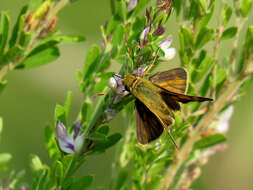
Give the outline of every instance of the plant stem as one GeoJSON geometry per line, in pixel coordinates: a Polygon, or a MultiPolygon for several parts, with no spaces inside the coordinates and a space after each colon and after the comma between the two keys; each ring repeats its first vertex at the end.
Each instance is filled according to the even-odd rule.
{"type": "Polygon", "coordinates": [[[189,138],[185,144],[182,148],[181,151],[177,152],[175,156],[175,161],[166,171],[164,180],[159,189],[162,190],[166,190],[172,185],[173,181],[174,178],[177,172],[182,165],[185,160],[189,156],[196,141],[200,138],[201,134],[208,126],[212,121],[214,117],[226,103],[234,94],[239,88],[242,83],[245,79],[246,78],[240,77],[238,79],[231,83],[228,87],[226,92],[217,99],[212,105],[207,113],[202,119],[196,126],[194,130],[189,134],[189,138]]]}

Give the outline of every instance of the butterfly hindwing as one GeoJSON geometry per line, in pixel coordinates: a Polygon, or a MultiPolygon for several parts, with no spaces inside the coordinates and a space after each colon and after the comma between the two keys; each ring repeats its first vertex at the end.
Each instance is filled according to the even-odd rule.
{"type": "Polygon", "coordinates": [[[136,129],[137,137],[138,141],[142,144],[146,144],[153,140],[157,139],[162,133],[163,131],[163,127],[156,116],[140,101],[138,99],[135,101],[135,105],[136,123],[136,129]]]}
{"type": "Polygon", "coordinates": [[[185,93],[187,89],[187,72],[182,68],[176,68],[167,71],[161,72],[159,72],[149,78],[150,81],[156,85],[160,87],[169,91],[176,92],[176,93],[185,94],[185,93]]]}

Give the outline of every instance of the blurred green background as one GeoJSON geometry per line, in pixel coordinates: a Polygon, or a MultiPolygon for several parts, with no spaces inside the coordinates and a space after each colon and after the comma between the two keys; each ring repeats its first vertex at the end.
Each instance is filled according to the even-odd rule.
{"type": "MultiPolygon", "coordinates": [[[[66,44],[61,46],[61,58],[54,63],[46,66],[30,70],[22,71],[14,71],[8,74],[7,79],[9,83],[4,91],[0,96],[0,115],[4,120],[4,129],[1,135],[0,152],[8,152],[13,155],[13,159],[9,167],[16,170],[27,169],[26,181],[31,181],[31,174],[28,167],[28,159],[30,154],[35,154],[39,155],[44,163],[49,163],[49,161],[44,143],[44,126],[48,123],[52,123],[56,103],[64,103],[67,90],[73,91],[73,100],[70,121],[74,121],[80,109],[82,99],[82,95],[78,89],[78,85],[76,81],[76,71],[82,68],[85,54],[89,46],[94,43],[100,44],[101,39],[100,32],[100,27],[110,16],[109,0],[98,0],[88,1],[80,0],[75,3],[64,8],[59,15],[59,21],[57,26],[63,33],[70,34],[81,34],[86,36],[86,42],[78,44],[66,44]]],[[[215,189],[222,190],[235,190],[239,189],[248,190],[253,190],[253,185],[252,181],[253,173],[253,98],[253,87],[251,87],[235,106],[235,111],[231,121],[231,129],[228,134],[229,146],[225,151],[217,154],[210,159],[208,164],[203,167],[202,174],[195,185],[195,189],[199,189],[211,190],[215,189]]],[[[95,186],[101,186],[108,185],[111,174],[112,163],[114,159],[115,147],[102,155],[96,155],[89,158],[80,172],[85,174],[92,173],[95,177],[95,186]]],[[[0,11],[5,10],[10,13],[13,24],[20,9],[28,0],[0,0],[0,11]]],[[[177,34],[178,27],[175,20],[171,19],[168,24],[168,33],[173,35],[175,39],[173,46],[178,47],[177,34]]],[[[112,129],[116,131],[123,131],[126,129],[121,127],[119,117],[111,123],[112,129]]],[[[226,41],[220,52],[229,52],[232,42],[233,41],[226,41]]],[[[178,66],[178,57],[172,61],[163,65],[162,68],[178,66]]],[[[249,22],[253,23],[253,15],[251,10],[249,22]]]]}

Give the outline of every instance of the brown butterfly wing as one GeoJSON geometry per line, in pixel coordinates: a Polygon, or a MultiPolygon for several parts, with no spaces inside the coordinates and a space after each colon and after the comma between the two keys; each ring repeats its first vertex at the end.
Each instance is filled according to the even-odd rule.
{"type": "Polygon", "coordinates": [[[213,99],[204,97],[195,96],[191,96],[183,94],[172,92],[165,90],[164,89],[161,93],[162,96],[165,101],[178,102],[185,103],[183,104],[190,102],[198,102],[209,101],[213,101],[213,99]]]}
{"type": "Polygon", "coordinates": [[[137,137],[138,141],[142,144],[146,144],[156,139],[161,135],[163,131],[163,127],[156,116],[140,101],[136,99],[135,104],[136,124],[136,129],[137,137]]]}
{"type": "Polygon", "coordinates": [[[182,68],[176,68],[167,71],[161,72],[159,72],[149,78],[150,81],[156,85],[160,87],[169,91],[176,92],[176,93],[185,94],[185,93],[187,89],[187,72],[182,68]]]}

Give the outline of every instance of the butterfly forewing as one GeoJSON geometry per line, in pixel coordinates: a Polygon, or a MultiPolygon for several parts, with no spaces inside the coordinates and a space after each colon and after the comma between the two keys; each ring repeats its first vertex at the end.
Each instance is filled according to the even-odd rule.
{"type": "Polygon", "coordinates": [[[155,115],[141,102],[137,99],[135,102],[135,106],[136,122],[136,129],[137,137],[138,141],[142,144],[146,144],[156,139],[161,135],[163,131],[163,127],[155,115]]]}
{"type": "Polygon", "coordinates": [[[182,68],[177,68],[162,72],[159,72],[149,78],[150,81],[156,85],[169,91],[170,91],[178,93],[183,94],[186,92],[187,88],[187,72],[182,68]]]}
{"type": "Polygon", "coordinates": [[[162,96],[172,101],[180,102],[182,103],[195,102],[212,101],[213,101],[213,99],[204,97],[195,96],[191,96],[183,94],[172,92],[165,90],[161,92],[162,96]]]}

